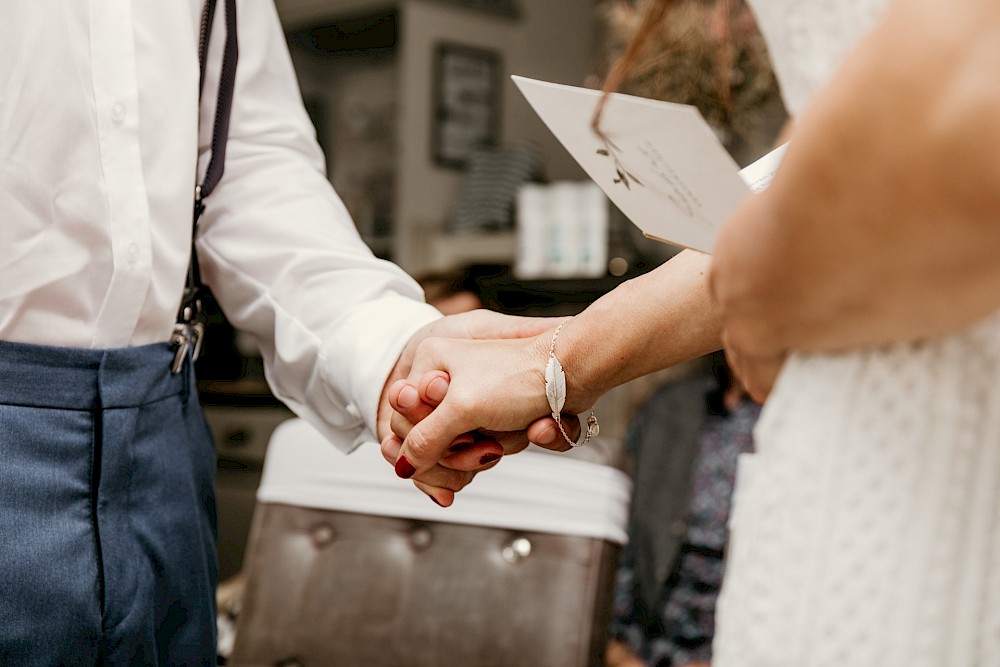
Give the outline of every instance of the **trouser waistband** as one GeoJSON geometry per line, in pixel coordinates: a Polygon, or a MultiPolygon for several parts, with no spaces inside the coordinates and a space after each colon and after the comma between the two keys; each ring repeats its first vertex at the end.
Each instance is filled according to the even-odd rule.
{"type": "Polygon", "coordinates": [[[84,410],[137,407],[186,391],[190,381],[190,364],[186,364],[183,372],[177,375],[169,373],[174,353],[168,342],[137,347],[103,350],[57,347],[0,341],[0,403],[36,407],[84,410]]]}

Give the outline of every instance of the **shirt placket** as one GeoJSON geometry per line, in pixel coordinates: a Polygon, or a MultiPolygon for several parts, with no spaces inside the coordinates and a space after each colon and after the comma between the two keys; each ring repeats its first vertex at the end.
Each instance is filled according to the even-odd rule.
{"type": "Polygon", "coordinates": [[[150,289],[152,262],[150,215],[141,159],[139,135],[139,107],[136,56],[130,0],[91,0],[91,49],[96,119],[102,174],[108,205],[108,229],[112,247],[113,268],[103,303],[97,318],[92,345],[99,348],[123,347],[129,345],[140,318],[144,300],[150,289]]]}

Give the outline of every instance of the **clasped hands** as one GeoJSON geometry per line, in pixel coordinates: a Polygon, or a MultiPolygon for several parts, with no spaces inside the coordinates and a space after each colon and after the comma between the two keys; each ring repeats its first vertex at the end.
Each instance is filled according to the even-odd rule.
{"type": "MultiPolygon", "coordinates": [[[[571,448],[552,419],[545,395],[544,371],[552,332],[562,319],[513,317],[483,310],[442,318],[418,332],[406,347],[384,388],[379,415],[379,431],[382,454],[401,478],[412,479],[415,485],[441,507],[452,505],[454,494],[468,484],[479,471],[493,467],[504,455],[522,451],[530,442],[558,452],[571,448]]],[[[561,419],[570,437],[579,437],[580,421],[571,414],[561,419]]]]}

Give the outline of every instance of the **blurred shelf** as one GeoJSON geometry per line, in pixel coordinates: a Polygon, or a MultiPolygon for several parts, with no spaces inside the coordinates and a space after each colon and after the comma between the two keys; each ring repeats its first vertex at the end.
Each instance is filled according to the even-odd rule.
{"type": "Polygon", "coordinates": [[[513,264],[517,251],[517,236],[514,231],[479,232],[458,232],[433,235],[430,241],[429,254],[437,270],[447,270],[475,264],[513,264]]]}
{"type": "Polygon", "coordinates": [[[621,276],[606,275],[598,278],[520,279],[514,276],[509,265],[501,264],[483,264],[468,266],[466,285],[477,292],[486,308],[509,314],[535,316],[556,316],[576,314],[620,284],[645,272],[651,268],[644,265],[635,265],[631,271],[621,276]]]}
{"type": "Polygon", "coordinates": [[[272,394],[266,382],[262,379],[246,379],[228,380],[206,379],[198,381],[198,387],[200,402],[206,406],[249,407],[284,407],[282,403],[272,394]]]}

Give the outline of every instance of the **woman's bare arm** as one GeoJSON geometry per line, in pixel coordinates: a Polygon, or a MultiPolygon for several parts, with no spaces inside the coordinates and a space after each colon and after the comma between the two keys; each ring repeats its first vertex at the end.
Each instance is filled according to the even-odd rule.
{"type": "Polygon", "coordinates": [[[894,3],[885,19],[849,58],[840,72],[800,120],[782,167],[769,190],[750,199],[727,224],[718,240],[712,290],[723,310],[727,343],[741,363],[768,369],[762,375],[771,376],[786,350],[834,350],[932,336],[965,327],[1000,306],[1000,125],[1000,4],[979,0],[948,3],[914,0],[894,3]]]}
{"type": "MultiPolygon", "coordinates": [[[[708,292],[709,256],[687,250],[652,272],[619,286],[562,326],[554,349],[564,368],[567,379],[566,413],[582,413],[610,388],[634,378],[714,350],[720,347],[720,319],[708,292]]],[[[387,459],[411,475],[430,469],[444,455],[453,439],[461,433],[479,430],[507,432],[522,429],[550,413],[545,394],[544,370],[548,360],[552,330],[531,339],[487,341],[427,339],[417,350],[409,380],[415,386],[435,371],[446,371],[450,380],[446,396],[437,408],[406,433],[402,448],[382,446],[387,459]],[[401,456],[407,464],[399,466],[401,456]]]]}

